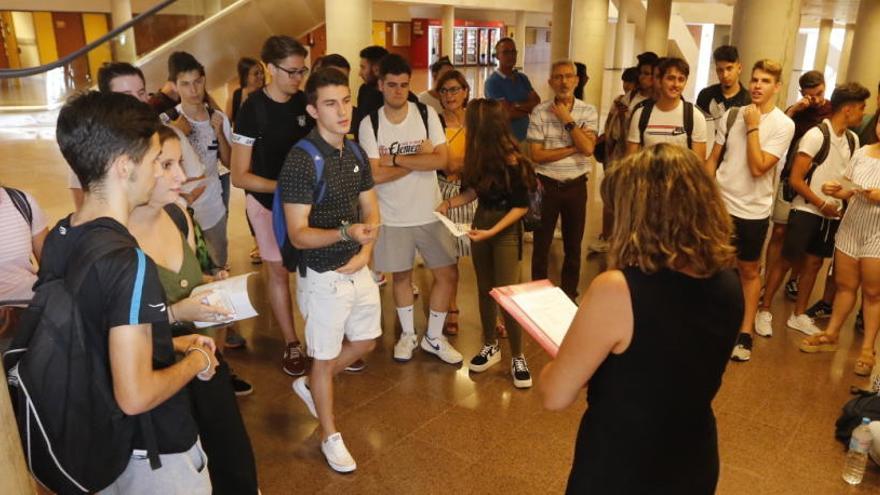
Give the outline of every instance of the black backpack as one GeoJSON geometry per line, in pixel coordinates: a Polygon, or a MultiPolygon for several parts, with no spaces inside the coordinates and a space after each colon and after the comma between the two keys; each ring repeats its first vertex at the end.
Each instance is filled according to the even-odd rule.
{"type": "Polygon", "coordinates": [[[841,414],[835,424],[835,437],[845,445],[849,445],[850,438],[854,429],[860,425],[863,418],[867,417],[873,421],[880,421],[880,395],[872,393],[870,394],[861,394],[857,397],[850,400],[843,406],[841,414]]]}
{"type": "Polygon", "coordinates": [[[108,243],[108,236],[95,235],[103,228],[95,227],[82,233],[68,262],[65,276],[39,283],[29,307],[23,312],[10,349],[2,355],[15,415],[29,469],[39,483],[60,495],[90,493],[106,488],[120,476],[130,461],[135,433],[141,431],[153,469],[160,467],[156,440],[149,413],[133,416],[124,414],[115,400],[108,357],[85,329],[75,295],[81,287],[92,266],[100,259],[116,251],[137,248],[137,244],[117,235],[108,243]]]}
{"type": "MultiPolygon", "coordinates": [[[[417,108],[424,126],[426,134],[426,138],[430,140],[430,131],[428,121],[428,106],[420,102],[414,102],[417,108]]],[[[379,116],[378,114],[382,107],[374,110],[369,114],[369,116],[375,139],[378,146],[379,116]]]]}
{"type": "MultiPolygon", "coordinates": [[[[830,128],[824,121],[816,126],[821,131],[823,138],[821,147],[813,158],[810,166],[804,178],[807,184],[810,184],[812,176],[817,168],[826,161],[830,150],[830,128]]],[[[782,182],[782,194],[785,201],[791,202],[798,194],[791,185],[789,180],[794,160],[798,152],[800,140],[798,142],[791,144],[791,150],[781,173],[780,179],[782,182]]],[[[846,128],[845,134],[851,155],[855,152],[856,144],[855,140],[856,136],[855,133],[846,128]]]]}
{"type": "MultiPolygon", "coordinates": [[[[692,103],[682,100],[684,105],[683,114],[683,125],[687,139],[687,148],[690,149],[692,145],[692,135],[694,127],[694,106],[692,103]]],[[[644,134],[648,126],[651,114],[656,102],[653,100],[645,100],[640,104],[642,109],[638,125],[640,141],[640,145],[644,146],[644,134]]]]}
{"type": "Polygon", "coordinates": [[[740,107],[731,107],[727,113],[726,125],[725,132],[725,141],[723,146],[722,144],[721,152],[718,161],[717,167],[720,168],[721,164],[724,162],[724,158],[726,154],[728,140],[731,129],[734,124],[739,113],[740,107]]]}

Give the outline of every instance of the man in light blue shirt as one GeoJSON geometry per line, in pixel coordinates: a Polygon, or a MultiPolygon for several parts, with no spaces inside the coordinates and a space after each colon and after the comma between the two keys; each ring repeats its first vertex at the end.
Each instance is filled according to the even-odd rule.
{"type": "Polygon", "coordinates": [[[496,45],[496,56],[500,66],[485,80],[484,93],[487,98],[502,101],[508,113],[512,132],[518,141],[522,141],[526,139],[529,123],[529,116],[534,107],[540,103],[540,98],[533,88],[527,76],[513,68],[516,62],[517,50],[514,40],[510,38],[501,38],[496,45]]]}

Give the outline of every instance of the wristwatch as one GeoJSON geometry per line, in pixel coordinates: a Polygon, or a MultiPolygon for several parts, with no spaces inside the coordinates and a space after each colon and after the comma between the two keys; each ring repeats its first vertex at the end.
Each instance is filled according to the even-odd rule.
{"type": "Polygon", "coordinates": [[[575,129],[576,125],[577,124],[573,121],[572,121],[565,124],[564,125],[565,130],[568,132],[570,132],[575,129]]]}

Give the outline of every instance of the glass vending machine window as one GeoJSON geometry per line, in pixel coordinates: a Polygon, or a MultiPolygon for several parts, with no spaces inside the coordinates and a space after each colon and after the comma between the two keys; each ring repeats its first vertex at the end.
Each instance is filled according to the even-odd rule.
{"type": "Polygon", "coordinates": [[[454,65],[463,65],[465,57],[464,55],[465,41],[465,29],[461,28],[454,28],[454,46],[453,61],[454,65]]]}
{"type": "Polygon", "coordinates": [[[467,28],[466,33],[466,41],[465,52],[466,56],[465,63],[467,65],[477,65],[477,34],[478,28],[467,28]]]}

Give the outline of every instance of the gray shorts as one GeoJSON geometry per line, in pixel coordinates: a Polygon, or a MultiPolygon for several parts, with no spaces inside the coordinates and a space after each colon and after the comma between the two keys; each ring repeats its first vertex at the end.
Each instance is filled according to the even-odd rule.
{"type": "Polygon", "coordinates": [[[226,265],[228,261],[228,245],[227,228],[228,214],[224,214],[220,221],[215,225],[208,229],[203,230],[203,236],[211,259],[218,268],[223,269],[226,265]]]}
{"type": "Polygon", "coordinates": [[[425,261],[425,266],[430,269],[439,268],[457,264],[456,240],[443,225],[438,221],[425,225],[406,227],[393,227],[383,225],[380,229],[373,253],[374,270],[381,272],[389,272],[393,273],[411,271],[414,266],[416,249],[425,261]]]}
{"type": "Polygon", "coordinates": [[[161,468],[155,471],[151,469],[150,462],[144,453],[136,451],[132,456],[125,470],[116,481],[101,491],[97,495],[211,495],[212,487],[207,464],[207,457],[202,449],[199,440],[186,452],[175,454],[160,454],[161,468]]]}

